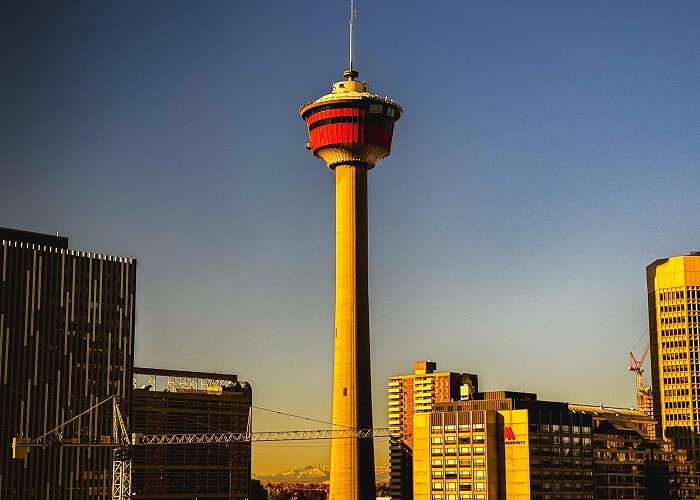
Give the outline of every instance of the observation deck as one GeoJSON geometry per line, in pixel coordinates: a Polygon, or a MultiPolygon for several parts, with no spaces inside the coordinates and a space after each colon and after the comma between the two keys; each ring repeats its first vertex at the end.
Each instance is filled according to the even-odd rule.
{"type": "Polygon", "coordinates": [[[299,112],[307,125],[309,136],[307,147],[314,155],[324,160],[332,170],[339,165],[346,165],[373,168],[376,162],[390,154],[394,124],[402,115],[402,107],[393,100],[370,93],[368,83],[357,80],[358,72],[349,70],[344,72],[345,80],[333,84],[332,92],[302,106],[299,112]]]}

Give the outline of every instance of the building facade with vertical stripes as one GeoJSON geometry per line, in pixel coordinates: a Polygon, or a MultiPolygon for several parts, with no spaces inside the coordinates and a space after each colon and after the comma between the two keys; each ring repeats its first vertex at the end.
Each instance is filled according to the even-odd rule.
{"type": "MultiPolygon", "coordinates": [[[[0,285],[0,499],[65,499],[108,498],[110,494],[112,467],[111,449],[107,447],[54,447],[33,449],[26,460],[13,460],[11,450],[12,436],[38,437],[80,414],[111,395],[122,398],[126,415],[132,380],[134,341],[136,265],[134,259],[68,249],[68,238],[0,228],[0,263],[2,267],[0,285]]],[[[112,405],[105,404],[88,414],[81,416],[61,430],[64,443],[99,443],[112,434],[112,405]]]]}

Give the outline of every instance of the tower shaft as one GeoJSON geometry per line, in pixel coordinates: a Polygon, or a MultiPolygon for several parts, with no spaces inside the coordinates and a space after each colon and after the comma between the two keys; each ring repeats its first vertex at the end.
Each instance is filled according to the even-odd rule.
{"type": "MultiPolygon", "coordinates": [[[[339,165],[335,167],[336,185],[336,290],[333,394],[333,429],[362,428],[372,428],[372,412],[369,329],[367,200],[367,169],[359,166],[339,165]]],[[[330,500],[361,500],[375,497],[374,454],[372,439],[340,439],[332,441],[331,454],[330,500]]]]}

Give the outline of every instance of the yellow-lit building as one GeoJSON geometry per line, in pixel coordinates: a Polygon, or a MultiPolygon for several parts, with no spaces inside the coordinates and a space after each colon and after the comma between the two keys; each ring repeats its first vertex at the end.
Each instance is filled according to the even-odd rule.
{"type": "Polygon", "coordinates": [[[657,422],[657,436],[673,439],[677,448],[688,450],[688,456],[696,460],[700,459],[700,252],[685,256],[677,256],[655,261],[646,268],[648,296],[653,392],[653,412],[657,422]]]}
{"type": "Polygon", "coordinates": [[[392,500],[409,500],[413,499],[412,484],[412,470],[413,422],[416,415],[427,414],[432,411],[436,403],[453,401],[471,398],[478,390],[478,377],[472,374],[443,371],[438,373],[436,363],[432,361],[419,361],[414,364],[414,374],[394,376],[389,379],[388,395],[389,415],[389,426],[392,432],[401,436],[400,440],[390,441],[390,492],[392,500]]]}
{"type": "Polygon", "coordinates": [[[535,394],[499,391],[477,394],[474,400],[436,404],[433,413],[415,415],[413,425],[413,490],[415,500],[481,500],[506,498],[510,500],[541,499],[594,499],[592,420],[590,414],[571,412],[566,403],[538,401],[535,394]]]}

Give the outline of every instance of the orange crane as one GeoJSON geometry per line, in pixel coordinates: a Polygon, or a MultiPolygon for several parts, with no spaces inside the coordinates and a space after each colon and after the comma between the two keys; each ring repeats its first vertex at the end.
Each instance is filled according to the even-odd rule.
{"type": "MultiPolygon", "coordinates": [[[[627,370],[635,372],[636,378],[636,389],[637,409],[653,419],[654,414],[653,409],[652,388],[643,384],[643,370],[642,366],[650,349],[650,345],[648,342],[640,359],[636,359],[633,352],[630,352],[630,362],[627,370]]],[[[656,436],[655,425],[651,423],[646,426],[647,435],[652,439],[656,436]]]]}
{"type": "Polygon", "coordinates": [[[633,352],[629,352],[630,358],[630,362],[628,366],[628,371],[632,371],[635,372],[636,378],[636,389],[638,408],[640,410],[645,409],[645,402],[651,393],[651,387],[643,385],[643,370],[642,366],[650,350],[650,346],[649,342],[639,360],[636,359],[633,352]]]}
{"type": "Polygon", "coordinates": [[[643,379],[642,375],[644,370],[643,370],[642,366],[648,353],[650,348],[650,344],[648,343],[642,355],[639,360],[636,359],[633,352],[629,352],[630,358],[630,362],[628,366],[628,371],[634,371],[636,374],[636,383],[638,392],[643,386],[643,379]]]}

